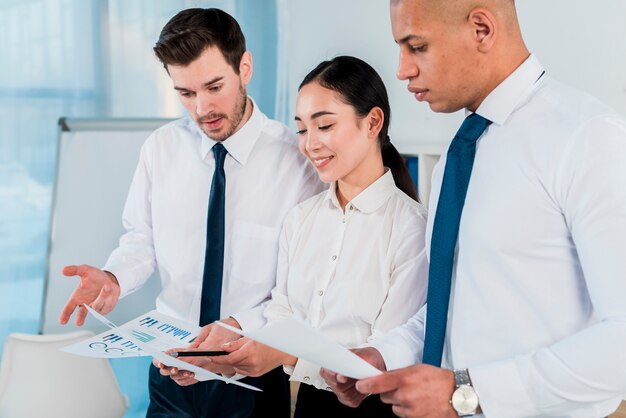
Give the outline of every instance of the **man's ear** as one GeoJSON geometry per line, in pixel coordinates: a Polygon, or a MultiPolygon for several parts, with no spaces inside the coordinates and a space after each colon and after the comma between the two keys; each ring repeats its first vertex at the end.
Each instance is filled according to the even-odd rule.
{"type": "Polygon", "coordinates": [[[253,69],[253,65],[251,53],[247,50],[242,56],[239,66],[239,74],[244,85],[247,85],[250,81],[252,77],[253,69]]]}
{"type": "Polygon", "coordinates": [[[470,13],[468,17],[468,21],[473,31],[473,36],[479,52],[487,52],[492,49],[493,45],[494,45],[498,34],[497,29],[497,21],[493,13],[487,9],[483,8],[475,8],[470,13]]]}

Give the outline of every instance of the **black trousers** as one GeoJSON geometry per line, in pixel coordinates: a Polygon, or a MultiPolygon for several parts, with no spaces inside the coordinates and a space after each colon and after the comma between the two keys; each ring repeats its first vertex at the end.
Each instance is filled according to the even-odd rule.
{"type": "Polygon", "coordinates": [[[391,405],[383,403],[378,395],[372,395],[364,399],[364,400],[358,408],[352,408],[340,403],[333,392],[318,389],[311,385],[304,384],[300,384],[296,404],[294,418],[319,418],[323,417],[354,418],[378,418],[397,417],[393,414],[391,405]]]}
{"type": "Polygon", "coordinates": [[[243,378],[242,382],[259,387],[263,392],[254,391],[238,386],[215,380],[201,382],[185,387],[181,387],[169,377],[161,375],[158,368],[151,365],[149,373],[149,388],[150,402],[146,417],[151,418],[274,418],[290,418],[290,396],[288,378],[280,367],[258,378],[243,378]]]}

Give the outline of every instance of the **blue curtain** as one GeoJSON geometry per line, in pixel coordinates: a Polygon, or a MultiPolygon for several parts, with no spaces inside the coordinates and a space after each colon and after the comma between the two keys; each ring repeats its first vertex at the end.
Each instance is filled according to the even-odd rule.
{"type": "MultiPolygon", "coordinates": [[[[57,134],[57,122],[60,117],[179,117],[184,113],[166,73],[153,55],[152,48],[163,25],[178,11],[190,7],[218,7],[234,15],[241,25],[254,59],[254,75],[248,91],[270,118],[275,114],[277,59],[276,0],[30,0],[16,1],[0,0],[0,25],[3,29],[3,40],[0,44],[0,171],[0,353],[5,336],[12,332],[36,333],[39,328],[42,301],[52,193],[55,173],[57,134]]],[[[113,363],[122,388],[131,398],[131,409],[126,417],[145,416],[147,360],[133,363],[113,363]]]]}

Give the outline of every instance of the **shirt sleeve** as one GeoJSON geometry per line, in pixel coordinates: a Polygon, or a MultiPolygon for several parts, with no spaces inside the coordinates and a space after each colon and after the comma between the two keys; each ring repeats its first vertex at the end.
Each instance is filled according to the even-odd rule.
{"type": "MultiPolygon", "coordinates": [[[[395,327],[404,323],[413,315],[421,309],[425,302],[428,283],[428,265],[425,246],[426,217],[411,212],[410,224],[397,225],[402,232],[397,236],[399,244],[393,251],[392,270],[390,276],[390,286],[385,300],[380,309],[380,313],[372,325],[372,331],[366,342],[376,345],[375,341],[391,331],[395,327]]],[[[390,368],[396,368],[407,362],[414,363],[415,354],[404,353],[404,355],[386,355],[390,362],[385,364],[390,368]]],[[[379,347],[385,347],[384,341],[379,347]]]]}
{"type": "Polygon", "coordinates": [[[318,389],[329,390],[329,387],[320,374],[321,367],[320,366],[302,359],[298,359],[294,368],[283,367],[286,373],[291,374],[290,380],[297,381],[312,385],[318,389]]]}
{"type": "Polygon", "coordinates": [[[137,290],[143,286],[155,269],[156,261],[153,240],[151,209],[151,190],[150,137],[142,147],[138,164],[129,190],[122,217],[122,223],[127,232],[120,238],[119,245],[111,254],[103,269],[112,273],[116,276],[120,286],[120,297],[123,297],[137,290]]]}
{"type": "Polygon", "coordinates": [[[486,417],[510,418],[532,416],[590,416],[574,413],[578,410],[595,411],[599,417],[616,408],[626,390],[626,304],[623,299],[626,294],[626,247],[625,243],[626,231],[626,123],[617,118],[603,118],[589,121],[576,132],[557,167],[556,196],[569,228],[583,274],[579,286],[587,292],[594,311],[588,327],[575,331],[556,342],[533,351],[496,362],[470,367],[469,372],[480,399],[481,407],[486,417]]]}
{"type": "Polygon", "coordinates": [[[288,291],[289,259],[289,243],[296,227],[299,223],[299,206],[289,212],[284,223],[279,240],[279,251],[277,265],[276,285],[271,292],[271,297],[264,309],[264,316],[268,323],[274,322],[292,315],[293,313],[289,300],[288,291]]]}
{"type": "Polygon", "coordinates": [[[241,311],[235,314],[231,315],[239,324],[242,330],[246,331],[258,329],[263,327],[266,323],[264,315],[264,310],[267,304],[267,300],[260,305],[255,306],[255,307],[245,311],[241,311]]]}
{"type": "Polygon", "coordinates": [[[387,370],[392,370],[410,366],[421,362],[424,343],[425,320],[426,314],[426,304],[420,310],[409,319],[406,323],[395,328],[388,333],[368,343],[368,345],[378,350],[385,362],[387,370]]]}

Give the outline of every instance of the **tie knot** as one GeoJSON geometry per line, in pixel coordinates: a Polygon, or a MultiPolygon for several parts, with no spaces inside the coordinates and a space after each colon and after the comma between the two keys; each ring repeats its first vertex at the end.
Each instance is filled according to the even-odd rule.
{"type": "Polygon", "coordinates": [[[468,116],[465,119],[458,131],[456,136],[464,139],[472,141],[476,141],[481,136],[484,131],[491,123],[489,120],[475,113],[473,113],[468,116]]]}
{"type": "Polygon", "coordinates": [[[220,143],[216,143],[213,147],[213,152],[216,164],[217,165],[223,165],[227,152],[227,151],[224,146],[220,143]]]}

